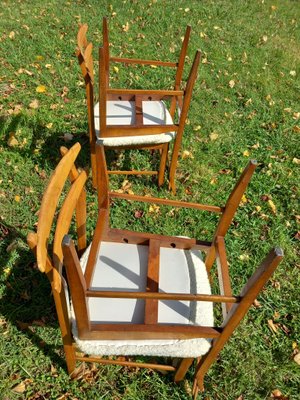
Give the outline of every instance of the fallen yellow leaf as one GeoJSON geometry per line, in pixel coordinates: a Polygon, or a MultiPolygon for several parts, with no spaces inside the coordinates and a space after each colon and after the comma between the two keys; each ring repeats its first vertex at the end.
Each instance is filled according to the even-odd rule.
{"type": "Polygon", "coordinates": [[[160,207],[154,204],[152,205],[150,205],[149,208],[149,213],[156,213],[156,214],[160,212],[160,207]]]}
{"type": "Polygon", "coordinates": [[[194,157],[190,151],[186,150],[185,149],[182,153],[182,159],[189,158],[194,159],[194,157]]]}
{"type": "Polygon", "coordinates": [[[116,66],[113,67],[114,72],[119,73],[119,68],[116,66]]]}
{"type": "Polygon", "coordinates": [[[47,91],[47,90],[46,86],[42,85],[38,85],[40,86],[37,86],[36,91],[38,93],[43,93],[47,91]]]}
{"type": "Polygon", "coordinates": [[[272,200],[269,199],[268,202],[268,204],[274,214],[276,214],[276,207],[272,200]]]}
{"type": "Polygon", "coordinates": [[[23,382],[20,383],[16,385],[12,388],[12,391],[18,393],[23,393],[25,391],[26,387],[25,383],[23,382]]]}
{"type": "Polygon", "coordinates": [[[122,28],[124,32],[127,32],[129,29],[129,24],[127,21],[125,25],[122,25],[122,28]]]}
{"type": "Polygon", "coordinates": [[[199,131],[201,128],[201,126],[199,125],[196,126],[192,129],[195,131],[199,131]]]}
{"type": "Polygon", "coordinates": [[[219,136],[217,132],[212,132],[209,136],[211,141],[215,141],[218,137],[219,136]]]}
{"type": "Polygon", "coordinates": [[[19,143],[15,136],[15,134],[16,133],[12,132],[9,134],[9,138],[7,144],[8,142],[8,146],[13,147],[18,146],[19,143]]]}
{"type": "Polygon", "coordinates": [[[243,152],[243,156],[248,157],[250,156],[250,154],[248,150],[246,150],[243,152]]]}
{"type": "Polygon", "coordinates": [[[248,201],[247,197],[246,197],[244,193],[241,199],[242,204],[243,203],[247,203],[248,201]]]}

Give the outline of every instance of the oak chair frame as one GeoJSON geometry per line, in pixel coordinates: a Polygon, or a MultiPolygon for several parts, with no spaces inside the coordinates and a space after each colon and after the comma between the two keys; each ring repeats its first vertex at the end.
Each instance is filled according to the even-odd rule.
{"type": "MultiPolygon", "coordinates": [[[[180,88],[191,30],[191,26],[187,26],[178,62],[171,62],[156,60],[147,60],[116,57],[110,57],[109,46],[107,19],[103,17],[103,45],[99,50],[99,97],[100,133],[102,138],[109,137],[153,135],[170,132],[176,132],[169,169],[169,188],[175,193],[176,189],[175,182],[175,176],[185,123],[200,60],[201,53],[197,50],[187,83],[184,91],[180,88]],[[136,64],[176,68],[174,90],[141,90],[109,89],[109,75],[110,63],[136,64]],[[180,116],[177,124],[165,125],[143,125],[142,101],[147,100],[156,101],[170,99],[170,115],[174,120],[176,109],[180,110],[180,116]],[[127,100],[135,102],[135,125],[106,125],[106,105],[108,100],[127,100]]],[[[96,169],[95,150],[96,138],[94,118],[94,77],[92,53],[93,45],[87,41],[86,34],[88,28],[86,24],[80,27],[77,38],[78,47],[76,54],[85,80],[88,112],[89,138],[90,142],[93,185],[96,188],[96,169]]],[[[160,163],[158,171],[150,171],[146,170],[140,171],[133,170],[129,171],[119,170],[108,171],[109,174],[145,175],[158,175],[158,186],[162,186],[168,160],[169,142],[160,144],[148,144],[120,146],[113,147],[119,149],[129,149],[127,148],[157,150],[160,154],[160,163]]]]}
{"type": "Polygon", "coordinates": [[[67,302],[61,270],[65,266],[80,338],[93,339],[115,339],[124,338],[124,331],[126,339],[163,338],[184,338],[203,337],[212,339],[212,348],[200,359],[196,359],[196,370],[194,378],[193,394],[195,399],[199,390],[204,390],[204,375],[248,310],[264,285],[272,274],[283,257],[281,249],[272,250],[244,287],[238,296],[233,296],[230,284],[229,269],[226,254],[224,237],[256,166],[255,162],[249,163],[235,186],[224,207],[115,193],[108,191],[108,177],[103,146],[96,146],[98,169],[97,179],[98,195],[98,209],[99,215],[84,276],[79,263],[79,255],[86,249],[86,234],[85,230],[86,212],[86,198],[84,186],[87,176],[85,171],[78,172],[74,164],[81,146],[77,143],[69,150],[62,148],[63,157],[51,178],[42,201],[37,229],[37,233],[30,233],[27,238],[30,248],[35,252],[39,269],[46,274],[50,280],[62,335],[68,371],[71,375],[75,368],[76,361],[81,361],[149,368],[174,372],[174,382],[182,381],[194,358],[183,358],[178,366],[144,363],[106,359],[98,357],[77,355],[71,329],[67,302]],[[132,201],[143,201],[167,205],[174,207],[187,207],[220,214],[221,218],[211,242],[205,242],[201,240],[134,232],[109,228],[109,207],[110,199],[120,198],[132,201]],[[101,241],[112,241],[145,245],[149,246],[147,285],[147,292],[116,292],[89,290],[94,263],[101,241]],[[207,272],[211,269],[214,260],[216,259],[220,293],[211,295],[197,294],[158,293],[159,265],[159,247],[187,249],[198,249],[207,253],[206,262],[207,272]],[[206,301],[221,303],[224,321],[220,327],[211,327],[172,325],[161,325],[157,323],[157,302],[163,299],[172,300],[206,301]],[[86,304],[87,297],[132,298],[142,298],[146,300],[145,324],[90,324],[86,304]],[[47,244],[56,208],[65,182],[68,176],[72,184],[59,213],[54,236],[53,255],[52,260],[47,253],[47,244]],[[77,251],[68,233],[73,210],[76,210],[77,242],[77,251]]]}

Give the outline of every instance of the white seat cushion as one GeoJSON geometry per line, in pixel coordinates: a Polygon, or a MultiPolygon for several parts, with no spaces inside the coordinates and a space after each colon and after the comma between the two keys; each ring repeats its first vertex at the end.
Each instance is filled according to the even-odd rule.
{"type": "MultiPolygon", "coordinates": [[[[101,138],[99,112],[99,103],[97,103],[94,108],[94,121],[97,138],[101,143],[103,145],[109,147],[139,145],[160,144],[170,142],[176,136],[175,132],[164,133],[160,134],[150,135],[113,137],[109,138],[101,138]]],[[[135,123],[135,103],[130,101],[119,101],[107,101],[107,125],[130,125],[135,123]]],[[[143,124],[148,125],[173,124],[173,121],[163,101],[142,101],[143,117],[143,124]]]]}
{"type": "MultiPolygon", "coordinates": [[[[91,285],[93,289],[106,290],[118,290],[145,291],[146,287],[148,252],[148,246],[118,243],[103,242],[97,259],[97,263],[91,285]]],[[[79,340],[75,323],[73,322],[73,333],[78,346],[83,353],[98,355],[138,355],[184,357],[197,357],[206,353],[211,345],[211,341],[205,338],[182,340],[79,340]]],[[[191,251],[168,248],[161,248],[160,253],[159,292],[211,294],[210,285],[206,270],[199,251],[191,251]]],[[[92,322],[115,323],[143,323],[143,318],[145,299],[119,299],[89,298],[89,305],[90,318],[92,322]]],[[[209,302],[165,301],[159,301],[158,312],[158,322],[169,324],[190,324],[204,326],[213,326],[213,305],[209,302]]],[[[80,261],[84,272],[90,248],[88,248],[80,261]]]]}

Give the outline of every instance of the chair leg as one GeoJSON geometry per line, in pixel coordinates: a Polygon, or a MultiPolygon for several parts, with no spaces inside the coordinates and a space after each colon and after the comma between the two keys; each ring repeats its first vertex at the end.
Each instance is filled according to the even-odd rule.
{"type": "Polygon", "coordinates": [[[163,145],[160,157],[160,163],[158,177],[158,185],[160,188],[164,182],[164,177],[166,166],[167,158],[168,154],[169,144],[167,143],[163,145]]]}
{"type": "Polygon", "coordinates": [[[70,376],[71,374],[74,370],[76,365],[75,350],[72,343],[70,344],[68,344],[64,343],[64,350],[66,358],[66,361],[68,373],[70,376]]]}
{"type": "Polygon", "coordinates": [[[194,360],[194,358],[183,358],[180,363],[179,366],[176,371],[174,378],[174,380],[176,383],[182,380],[185,376],[189,368],[193,362],[194,360]]]}
{"type": "Polygon", "coordinates": [[[169,174],[169,188],[172,192],[173,194],[177,194],[176,193],[175,176],[179,154],[181,142],[181,138],[179,132],[177,132],[177,136],[175,140],[173,150],[170,167],[169,174]]]}

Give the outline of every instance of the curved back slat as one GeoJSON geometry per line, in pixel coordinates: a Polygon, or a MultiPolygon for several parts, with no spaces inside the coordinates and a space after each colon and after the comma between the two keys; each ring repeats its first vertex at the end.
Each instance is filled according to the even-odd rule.
{"type": "Polygon", "coordinates": [[[94,75],[93,64],[92,51],[93,47],[92,43],[89,43],[86,48],[83,56],[84,58],[85,63],[87,71],[92,82],[94,82],[94,75]]]}
{"type": "Polygon", "coordinates": [[[60,211],[57,221],[54,239],[53,250],[53,262],[55,267],[59,272],[62,265],[63,260],[62,243],[63,237],[68,233],[74,211],[83,190],[84,190],[84,186],[87,179],[87,175],[85,171],[82,171],[72,185],[65,199],[60,211]]]}
{"type": "Polygon", "coordinates": [[[77,43],[79,48],[81,52],[84,52],[85,48],[86,48],[88,43],[87,40],[86,34],[88,29],[88,25],[86,24],[82,24],[79,29],[77,36],[77,43]]]}
{"type": "Polygon", "coordinates": [[[37,233],[37,247],[36,254],[38,267],[41,272],[45,272],[47,263],[47,243],[51,229],[56,208],[58,203],[59,197],[81,147],[77,142],[61,160],[55,170],[50,180],[42,201],[42,203],[39,214],[37,233]]]}

